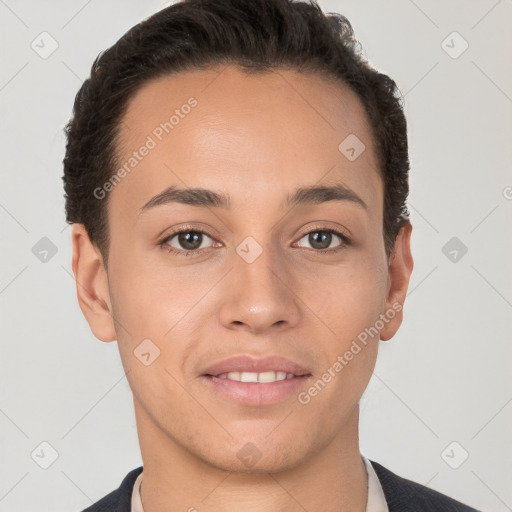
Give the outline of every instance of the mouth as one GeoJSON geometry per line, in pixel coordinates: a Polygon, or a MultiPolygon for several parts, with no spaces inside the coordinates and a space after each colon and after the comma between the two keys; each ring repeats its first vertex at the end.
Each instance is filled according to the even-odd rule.
{"type": "Polygon", "coordinates": [[[303,376],[311,373],[308,368],[287,358],[275,355],[257,358],[247,354],[242,354],[237,356],[233,356],[210,365],[203,370],[202,375],[221,378],[225,378],[242,382],[261,382],[263,383],[284,380],[288,378],[303,376]]]}
{"type": "Polygon", "coordinates": [[[220,379],[227,379],[232,381],[250,383],[270,383],[308,376],[310,374],[302,375],[296,375],[292,373],[287,373],[283,371],[276,371],[272,370],[258,373],[256,372],[243,372],[233,371],[216,375],[206,374],[205,377],[214,377],[220,379]]]}
{"type": "Polygon", "coordinates": [[[240,405],[255,406],[271,405],[292,399],[299,393],[301,388],[312,378],[312,373],[305,367],[287,359],[277,356],[272,356],[261,359],[254,358],[246,354],[228,359],[212,365],[200,375],[208,392],[212,393],[214,400],[226,400],[231,403],[235,402],[240,405]]]}

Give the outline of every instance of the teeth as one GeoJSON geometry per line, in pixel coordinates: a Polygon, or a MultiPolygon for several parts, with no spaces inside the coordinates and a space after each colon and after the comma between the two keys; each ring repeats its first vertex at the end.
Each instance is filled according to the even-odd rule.
{"type": "Polygon", "coordinates": [[[269,371],[265,372],[258,373],[254,372],[231,372],[218,375],[217,378],[228,379],[241,382],[249,382],[270,383],[287,379],[293,378],[295,374],[287,374],[286,372],[278,371],[269,371]]]}
{"type": "MultiPolygon", "coordinates": [[[[266,383],[273,382],[277,380],[282,380],[282,378],[283,372],[279,372],[270,371],[266,372],[264,372],[257,374],[253,375],[257,375],[258,379],[257,377],[258,382],[266,383]]],[[[286,375],[284,372],[284,377],[285,379],[286,375]]]]}
{"type": "Polygon", "coordinates": [[[258,382],[258,380],[259,374],[250,372],[244,372],[240,373],[240,381],[243,382],[258,382]]]}

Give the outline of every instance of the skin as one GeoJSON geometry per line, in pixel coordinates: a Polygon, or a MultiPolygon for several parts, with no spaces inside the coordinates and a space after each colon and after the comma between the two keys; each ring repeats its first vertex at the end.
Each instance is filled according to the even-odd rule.
{"type": "Polygon", "coordinates": [[[383,186],[371,131],[358,97],[343,85],[320,76],[285,70],[250,75],[232,66],[184,73],[146,83],[130,101],[123,122],[119,144],[120,165],[144,143],[149,133],[192,96],[199,103],[109,194],[110,252],[107,273],[100,253],[81,224],[73,225],[73,264],[79,304],[96,338],[106,342],[117,340],[123,365],[132,391],[144,470],[142,497],[145,512],[170,510],[251,511],[365,511],[367,497],[366,476],[358,445],[358,402],[370,380],[380,341],[392,338],[403,320],[401,311],[306,405],[299,403],[296,393],[274,406],[244,406],[211,392],[200,375],[207,365],[237,354],[284,356],[309,368],[315,382],[346,351],[357,336],[397,303],[403,305],[413,265],[410,248],[411,224],[401,229],[389,259],[385,253],[383,234],[383,186]],[[205,188],[230,194],[231,210],[171,203],[139,213],[141,206],[170,185],[205,188]],[[366,208],[348,200],[284,207],[284,199],[298,187],[342,183],[364,201],[366,208]],[[182,255],[169,254],[159,242],[187,223],[203,233],[203,254],[186,256],[177,236],[165,242],[182,255]],[[356,134],[367,148],[355,161],[349,161],[337,147],[350,134],[356,134]],[[331,229],[350,235],[349,245],[334,236],[321,247],[331,250],[322,254],[307,234],[331,229]],[[160,356],[147,367],[132,352],[147,337],[160,349],[160,356]],[[250,264],[238,255],[236,247],[249,235],[261,246],[262,254],[250,264]],[[236,454],[250,441],[262,456],[250,469],[236,454]]]}

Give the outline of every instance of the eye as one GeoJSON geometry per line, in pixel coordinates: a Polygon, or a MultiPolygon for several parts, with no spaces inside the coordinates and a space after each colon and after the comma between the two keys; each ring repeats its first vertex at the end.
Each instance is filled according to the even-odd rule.
{"type": "MultiPolygon", "coordinates": [[[[314,249],[318,252],[327,252],[334,253],[350,244],[349,238],[344,234],[338,231],[331,229],[316,229],[311,231],[302,237],[299,241],[305,239],[310,245],[308,248],[314,249]],[[332,248],[330,247],[333,242],[336,242],[336,239],[338,239],[339,244],[332,248]]],[[[299,244],[299,248],[304,246],[299,244]]]]}
{"type": "Polygon", "coordinates": [[[209,247],[208,242],[214,240],[208,234],[202,231],[185,227],[175,232],[168,236],[159,243],[161,247],[171,253],[178,255],[188,256],[192,254],[199,254],[209,247]]]}
{"type": "MultiPolygon", "coordinates": [[[[196,228],[185,226],[167,236],[158,244],[161,248],[174,255],[188,257],[201,254],[207,249],[213,247],[212,243],[214,240],[210,235],[196,228]]],[[[311,249],[318,253],[334,253],[350,245],[350,240],[348,236],[343,233],[333,229],[316,228],[316,229],[307,233],[301,237],[298,243],[298,247],[311,249]],[[299,242],[304,239],[310,246],[304,246],[299,242]],[[337,245],[331,247],[332,243],[338,241],[337,245]]]]}

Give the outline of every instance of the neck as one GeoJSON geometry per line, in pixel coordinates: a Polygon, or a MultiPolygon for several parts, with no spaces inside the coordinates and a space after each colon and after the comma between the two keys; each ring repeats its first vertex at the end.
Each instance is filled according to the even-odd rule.
{"type": "Polygon", "coordinates": [[[293,467],[277,472],[264,471],[249,473],[226,471],[192,453],[156,426],[139,403],[135,402],[136,419],[143,462],[143,481],[141,496],[144,512],[162,512],[171,510],[198,511],[206,509],[212,512],[238,512],[241,508],[245,512],[286,512],[298,510],[321,510],[327,512],[365,512],[367,499],[367,481],[366,468],[359,452],[358,435],[358,406],[354,409],[343,429],[325,446],[293,467]]]}

